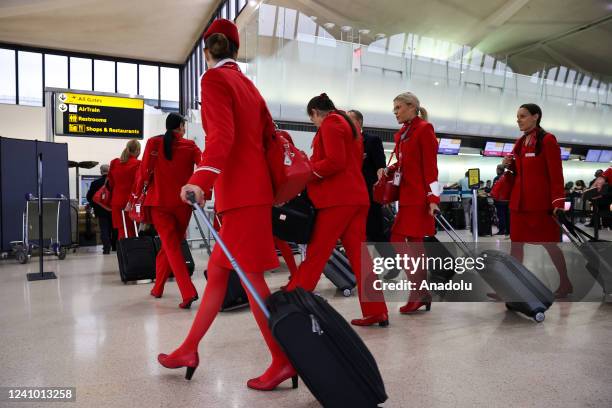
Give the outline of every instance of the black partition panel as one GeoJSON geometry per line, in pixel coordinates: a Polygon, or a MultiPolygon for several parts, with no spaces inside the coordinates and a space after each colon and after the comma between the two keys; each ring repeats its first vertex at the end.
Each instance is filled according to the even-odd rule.
{"type": "Polygon", "coordinates": [[[22,240],[23,212],[25,208],[25,194],[30,193],[36,193],[37,187],[36,146],[35,141],[4,138],[0,138],[0,222],[1,226],[0,251],[7,251],[11,249],[10,242],[22,240]]]}
{"type": "MultiPolygon", "coordinates": [[[[36,154],[42,153],[43,157],[43,197],[54,198],[61,194],[69,199],[68,149],[66,143],[57,143],[37,141],[36,145],[37,149],[36,154]]],[[[59,240],[62,245],[68,245],[72,244],[69,201],[67,200],[61,203],[59,222],[59,240]]]]}

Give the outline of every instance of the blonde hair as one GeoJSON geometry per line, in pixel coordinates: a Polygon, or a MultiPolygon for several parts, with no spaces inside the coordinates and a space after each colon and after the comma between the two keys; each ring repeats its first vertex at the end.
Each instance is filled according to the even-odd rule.
{"type": "Polygon", "coordinates": [[[132,139],[127,142],[126,146],[121,154],[120,159],[121,163],[126,163],[129,159],[131,156],[137,157],[139,156],[141,148],[140,142],[136,139],[132,139]]]}
{"type": "Polygon", "coordinates": [[[398,101],[402,102],[406,104],[415,106],[418,115],[424,120],[428,121],[428,113],[426,109],[420,105],[420,102],[417,96],[410,92],[405,92],[400,94],[394,98],[394,102],[398,101]]]}

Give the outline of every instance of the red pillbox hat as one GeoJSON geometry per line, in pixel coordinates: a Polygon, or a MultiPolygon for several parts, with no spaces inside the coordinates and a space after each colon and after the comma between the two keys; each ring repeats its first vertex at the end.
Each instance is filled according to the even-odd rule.
{"type": "Polygon", "coordinates": [[[240,43],[239,35],[237,27],[234,23],[229,20],[225,19],[216,19],[210,26],[204,35],[204,41],[211,35],[216,33],[220,33],[225,35],[229,40],[235,43],[239,49],[240,43]]]}

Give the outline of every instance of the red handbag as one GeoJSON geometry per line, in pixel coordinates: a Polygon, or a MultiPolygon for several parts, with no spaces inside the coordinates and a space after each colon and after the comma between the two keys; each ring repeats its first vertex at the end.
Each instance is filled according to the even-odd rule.
{"type": "Polygon", "coordinates": [[[310,161],[305,153],[294,146],[290,141],[291,139],[287,132],[280,130],[275,130],[274,134],[269,137],[266,142],[266,157],[271,177],[274,195],[274,204],[284,203],[294,198],[301,192],[302,192],[312,177],[312,169],[310,161]]]}
{"type": "Polygon", "coordinates": [[[144,181],[142,190],[135,195],[132,195],[129,201],[129,209],[128,216],[134,221],[138,223],[152,224],[152,219],[149,207],[144,205],[148,188],[153,181],[153,176],[158,154],[158,150],[155,150],[150,153],[151,155],[150,165],[148,171],[148,179],[144,181]]]}
{"type": "Polygon", "coordinates": [[[509,201],[512,190],[514,183],[514,175],[511,171],[506,171],[498,180],[492,188],[490,193],[491,197],[498,201],[509,201]]]}
{"type": "Polygon", "coordinates": [[[128,215],[134,222],[141,223],[152,224],[152,219],[149,207],[145,206],[144,203],[146,197],[146,193],[147,185],[145,184],[143,191],[139,194],[131,198],[129,202],[129,211],[128,215]]]}
{"type": "Polygon", "coordinates": [[[108,211],[112,211],[111,204],[112,197],[111,190],[107,187],[108,180],[103,185],[94,195],[93,198],[93,202],[108,211]]]}
{"type": "MultiPolygon", "coordinates": [[[[384,205],[392,203],[399,200],[399,186],[394,185],[393,180],[393,174],[385,175],[384,172],[382,176],[373,186],[373,201],[384,205]]],[[[390,157],[387,166],[388,167],[396,151],[399,147],[399,140],[395,148],[390,157]]]]}

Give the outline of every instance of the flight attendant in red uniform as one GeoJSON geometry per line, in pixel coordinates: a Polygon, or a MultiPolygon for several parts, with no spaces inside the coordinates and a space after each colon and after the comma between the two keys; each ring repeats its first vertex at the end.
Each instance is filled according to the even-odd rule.
{"type": "MultiPolygon", "coordinates": [[[[438,146],[433,127],[427,120],[427,111],[420,105],[420,101],[413,93],[405,92],[394,98],[394,113],[398,122],[404,125],[395,135],[397,162],[384,170],[387,175],[392,174],[399,185],[399,209],[391,233],[391,242],[401,243],[410,242],[410,256],[417,257],[424,253],[423,238],[435,234],[434,212],[438,210],[441,188],[438,182],[437,156],[438,146]]],[[[415,312],[423,306],[429,311],[431,307],[431,296],[428,291],[418,289],[428,273],[424,268],[419,268],[415,271],[410,271],[409,280],[416,285],[416,290],[411,290],[407,304],[400,308],[400,313],[407,314],[415,312]]]]}
{"type": "Polygon", "coordinates": [[[137,233],[128,215],[124,210],[133,191],[138,170],[141,162],[136,158],[140,155],[141,147],[139,140],[131,139],[127,144],[120,157],[111,161],[108,177],[108,184],[112,192],[111,202],[113,227],[118,230],[118,239],[126,238],[125,230],[127,229],[127,237],[134,237],[137,233]],[[124,216],[125,218],[125,229],[124,226],[124,216]]]}
{"type": "Polygon", "coordinates": [[[161,239],[162,247],[156,258],[156,282],[150,294],[158,299],[162,296],[165,283],[171,272],[173,272],[183,300],[179,307],[189,309],[192,302],[198,299],[197,291],[191,281],[181,248],[181,243],[184,239],[191,215],[191,207],[183,202],[180,197],[180,191],[193,174],[194,166],[200,161],[201,151],[192,140],[185,139],[185,120],[180,114],[170,113],[166,119],[166,131],[164,135],[150,138],[147,142],[139,172],[139,181],[136,191],[141,191],[144,183],[152,176],[151,183],[148,187],[144,205],[150,209],[152,220],[161,239]]]}
{"type": "MultiPolygon", "coordinates": [[[[205,58],[209,68],[202,78],[202,121],[206,136],[205,147],[199,166],[181,193],[182,200],[187,201],[187,193],[193,192],[198,202],[203,204],[205,195],[214,185],[216,209],[222,217],[220,235],[262,298],[269,297],[270,291],[264,279],[263,272],[280,266],[273,243],[271,214],[273,198],[272,184],[264,152],[264,136],[274,130],[265,102],[253,83],[241,72],[236,62],[239,40],[237,27],[229,20],[217,19],[205,33],[205,58]]],[[[208,263],[208,282],[205,288],[201,304],[189,333],[181,346],[169,355],[159,354],[158,361],[167,368],[187,367],[188,380],[199,363],[198,345],[217,315],[226,293],[228,278],[232,267],[219,246],[215,246],[208,263]]],[[[265,316],[249,293],[251,309],[272,356],[272,363],[263,374],[248,381],[246,386],[259,390],[271,390],[291,377],[295,388],[297,384],[296,371],[272,336],[265,316]]]]}
{"type": "Polygon", "coordinates": [[[388,326],[388,312],[382,292],[374,290],[372,286],[375,279],[369,255],[362,257],[361,244],[366,241],[365,233],[369,202],[369,198],[361,169],[363,158],[363,141],[360,133],[346,113],[337,110],[333,103],[325,93],[311,99],[307,107],[307,112],[312,122],[317,126],[318,130],[313,140],[313,153],[311,159],[314,175],[313,180],[307,186],[308,195],[318,212],[310,243],[307,247],[305,260],[301,263],[295,276],[291,279],[285,290],[292,290],[299,286],[308,291],[314,290],[325,266],[338,240],[341,239],[351,266],[356,275],[360,302],[363,318],[351,320],[353,325],[368,326],[377,323],[381,326],[388,326]],[[362,260],[368,264],[362,266],[362,260]]]}
{"type": "Polygon", "coordinates": [[[574,291],[567,274],[567,268],[562,251],[555,243],[560,241],[561,235],[559,226],[551,216],[559,211],[564,211],[565,195],[560,148],[554,136],[540,127],[542,112],[539,106],[534,104],[523,104],[517,111],[517,123],[523,134],[515,144],[512,155],[504,158],[503,164],[516,175],[510,197],[511,224],[510,233],[512,244],[512,255],[522,262],[524,253],[524,243],[551,243],[544,246],[548,252],[560,276],[560,284],[555,293],[556,298],[565,298],[574,291]]]}

